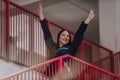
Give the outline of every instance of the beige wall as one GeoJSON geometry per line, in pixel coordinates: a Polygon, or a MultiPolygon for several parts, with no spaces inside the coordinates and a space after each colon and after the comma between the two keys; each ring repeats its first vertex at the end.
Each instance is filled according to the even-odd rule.
{"type": "Polygon", "coordinates": [[[118,36],[120,33],[120,14],[119,16],[120,12],[120,8],[119,10],[120,6],[120,0],[99,0],[99,14],[100,28],[99,27],[100,31],[100,41],[101,45],[102,45],[115,52],[120,51],[120,36],[118,36]]]}
{"type": "Polygon", "coordinates": [[[117,25],[117,33],[116,31],[117,35],[117,49],[116,47],[117,51],[120,51],[120,34],[119,36],[120,32],[120,0],[116,0],[116,17],[117,21],[116,19],[117,25]]]}

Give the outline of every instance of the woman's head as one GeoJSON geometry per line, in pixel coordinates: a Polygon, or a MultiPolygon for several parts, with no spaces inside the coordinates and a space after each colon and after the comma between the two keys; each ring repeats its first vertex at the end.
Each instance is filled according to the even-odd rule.
{"type": "Polygon", "coordinates": [[[58,33],[57,40],[57,45],[58,43],[59,47],[62,47],[63,46],[71,43],[71,37],[70,33],[66,30],[62,30],[58,33]]]}

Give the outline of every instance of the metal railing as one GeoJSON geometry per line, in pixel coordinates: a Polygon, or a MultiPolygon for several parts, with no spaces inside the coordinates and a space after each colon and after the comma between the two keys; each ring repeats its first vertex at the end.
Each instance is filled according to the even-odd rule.
{"type": "Polygon", "coordinates": [[[95,66],[84,61],[77,58],[73,57],[69,55],[65,55],[63,56],[49,60],[45,62],[39,64],[31,67],[22,71],[15,73],[4,78],[1,78],[0,80],[50,80],[48,79],[57,80],[118,80],[120,79],[119,76],[118,76],[114,74],[104,70],[101,68],[95,66]]]}

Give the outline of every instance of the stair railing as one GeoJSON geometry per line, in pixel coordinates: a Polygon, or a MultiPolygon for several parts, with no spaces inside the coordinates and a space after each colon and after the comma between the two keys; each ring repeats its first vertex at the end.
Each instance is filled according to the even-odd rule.
{"type": "Polygon", "coordinates": [[[120,79],[119,76],[118,76],[103,69],[95,66],[84,61],[69,55],[65,55],[63,56],[49,60],[45,62],[39,64],[26,69],[21,71],[8,76],[4,78],[1,78],[0,80],[45,80],[49,79],[56,80],[118,80],[120,79]],[[45,74],[45,71],[49,71],[47,72],[45,74]],[[64,66],[67,65],[67,67],[64,66]],[[50,71],[51,70],[53,71],[50,71]]]}

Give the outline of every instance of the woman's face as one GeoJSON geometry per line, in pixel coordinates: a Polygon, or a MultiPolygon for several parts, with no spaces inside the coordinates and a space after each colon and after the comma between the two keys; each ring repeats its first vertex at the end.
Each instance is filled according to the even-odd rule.
{"type": "Polygon", "coordinates": [[[70,38],[70,33],[69,35],[68,31],[63,31],[60,35],[59,40],[59,44],[61,47],[65,45],[69,42],[70,38]]]}

